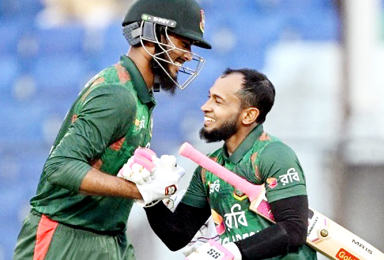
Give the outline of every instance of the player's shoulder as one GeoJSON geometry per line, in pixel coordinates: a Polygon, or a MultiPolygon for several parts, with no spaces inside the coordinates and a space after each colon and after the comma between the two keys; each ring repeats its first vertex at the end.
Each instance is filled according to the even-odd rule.
{"type": "Polygon", "coordinates": [[[267,157],[271,157],[280,158],[284,156],[296,156],[294,151],[288,144],[277,138],[273,140],[265,144],[265,145],[259,152],[260,156],[267,157]]]}
{"type": "Polygon", "coordinates": [[[106,84],[119,84],[123,85],[131,81],[131,76],[128,70],[123,66],[119,63],[117,63],[113,65],[106,68],[100,72],[98,74],[106,84]]]}
{"type": "Polygon", "coordinates": [[[112,75],[118,70],[114,67],[116,66],[112,66],[105,69],[93,77],[86,85],[80,95],[82,100],[84,101],[88,99],[103,96],[107,97],[111,96],[118,99],[123,98],[129,98],[133,96],[133,93],[131,84],[127,84],[126,85],[127,81],[123,81],[117,77],[112,75]]]}
{"type": "Polygon", "coordinates": [[[98,73],[87,83],[85,87],[86,89],[95,90],[101,88],[105,90],[105,91],[109,90],[113,92],[124,91],[121,89],[128,89],[132,86],[131,81],[131,77],[129,71],[123,66],[119,63],[118,63],[104,69],[98,73]]]}

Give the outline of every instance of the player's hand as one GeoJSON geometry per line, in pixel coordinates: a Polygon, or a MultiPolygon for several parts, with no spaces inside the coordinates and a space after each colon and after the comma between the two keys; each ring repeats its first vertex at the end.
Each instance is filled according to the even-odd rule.
{"type": "Polygon", "coordinates": [[[137,183],[136,185],[140,192],[144,200],[137,200],[136,203],[141,206],[146,206],[146,207],[154,205],[159,201],[164,198],[169,197],[174,194],[175,194],[178,188],[178,183],[181,177],[185,174],[185,170],[177,165],[175,156],[171,155],[164,155],[158,160],[154,160],[155,167],[152,171],[152,180],[142,183],[137,183]]]}
{"type": "Polygon", "coordinates": [[[154,161],[159,160],[156,155],[153,151],[147,148],[142,148],[140,147],[135,150],[134,154],[124,165],[119,171],[117,176],[138,184],[142,184],[146,182],[150,182],[154,177],[154,171],[155,165],[154,161]]]}
{"type": "Polygon", "coordinates": [[[241,254],[236,244],[232,243],[228,243],[224,245],[222,245],[216,241],[214,240],[209,240],[208,242],[204,244],[195,251],[185,258],[185,260],[240,260],[242,259],[241,254]]]}

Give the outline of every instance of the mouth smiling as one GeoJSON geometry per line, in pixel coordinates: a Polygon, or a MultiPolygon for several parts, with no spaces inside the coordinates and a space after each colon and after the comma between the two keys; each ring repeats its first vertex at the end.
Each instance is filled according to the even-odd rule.
{"type": "Polygon", "coordinates": [[[204,126],[208,126],[214,123],[216,121],[214,119],[210,117],[204,116],[204,126]]]}
{"type": "Polygon", "coordinates": [[[184,60],[182,60],[178,58],[178,60],[177,58],[174,62],[174,64],[177,68],[178,71],[179,69],[179,68],[183,66],[184,60]]]}

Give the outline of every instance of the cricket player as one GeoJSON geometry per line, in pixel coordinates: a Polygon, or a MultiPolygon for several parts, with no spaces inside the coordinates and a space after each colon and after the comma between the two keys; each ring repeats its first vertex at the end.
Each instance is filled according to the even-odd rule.
{"type": "Polygon", "coordinates": [[[131,46],[127,54],[121,56],[120,61],[113,66],[106,68],[89,81],[72,105],[65,118],[47,159],[38,185],[36,194],[30,201],[31,209],[22,226],[14,253],[14,260],[23,259],[53,259],[99,260],[112,259],[135,259],[133,248],[126,234],[126,225],[134,200],[140,201],[145,205],[158,199],[172,195],[177,189],[177,183],[185,171],[179,167],[161,167],[168,164],[167,159],[159,158],[156,171],[146,176],[140,181],[132,176],[143,169],[134,170],[136,162],[128,165],[127,161],[138,147],[149,147],[152,134],[152,112],[156,104],[153,91],[160,89],[173,93],[177,87],[184,88],[198,75],[204,60],[190,50],[192,45],[210,49],[210,44],[203,39],[204,25],[204,13],[195,0],[137,0],[124,17],[122,24],[123,34],[131,46]],[[187,74],[186,83],[178,82],[178,72],[187,74]],[[193,70],[187,65],[191,62],[196,62],[193,70]],[[117,177],[118,173],[126,178],[117,177]]]}
{"type": "Polygon", "coordinates": [[[211,88],[207,102],[201,108],[204,114],[204,126],[199,135],[208,142],[224,141],[224,146],[208,155],[211,159],[250,182],[258,185],[265,184],[266,193],[276,224],[272,224],[260,216],[249,210],[250,203],[246,195],[215,175],[199,166],[195,171],[186,193],[174,212],[170,211],[161,203],[145,209],[150,224],[154,231],[171,250],[177,250],[185,246],[208,218],[212,216],[221,241],[215,248],[207,243],[185,258],[191,260],[221,259],[250,260],[260,259],[309,260],[317,259],[316,252],[305,244],[308,221],[308,202],[304,172],[296,155],[292,149],[277,138],[264,131],[263,124],[274,103],[275,93],[274,86],[265,75],[250,69],[227,69],[211,88]]]}
{"type": "MultiPolygon", "coordinates": [[[[190,255],[194,251],[201,246],[210,240],[214,240],[215,241],[219,240],[219,236],[216,230],[214,221],[211,215],[203,225],[197,232],[192,239],[182,250],[183,254],[186,256],[190,255]]],[[[173,212],[177,207],[184,195],[187,190],[182,190],[168,198],[163,199],[163,203],[173,212]]]]}

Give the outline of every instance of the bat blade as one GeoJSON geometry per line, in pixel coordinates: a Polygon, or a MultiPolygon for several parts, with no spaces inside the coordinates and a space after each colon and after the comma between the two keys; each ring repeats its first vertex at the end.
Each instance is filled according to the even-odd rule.
{"type": "MultiPolygon", "coordinates": [[[[351,232],[317,211],[309,208],[307,242],[308,245],[331,259],[338,260],[384,260],[384,254],[370,244],[351,232]]],[[[256,185],[251,183],[235,174],[194,148],[190,143],[184,143],[179,150],[179,154],[188,158],[224,180],[238,189],[242,190],[248,197],[250,201],[250,205],[249,209],[257,214],[274,223],[275,221],[270,209],[268,202],[265,196],[265,189],[264,185],[256,185]]]]}

